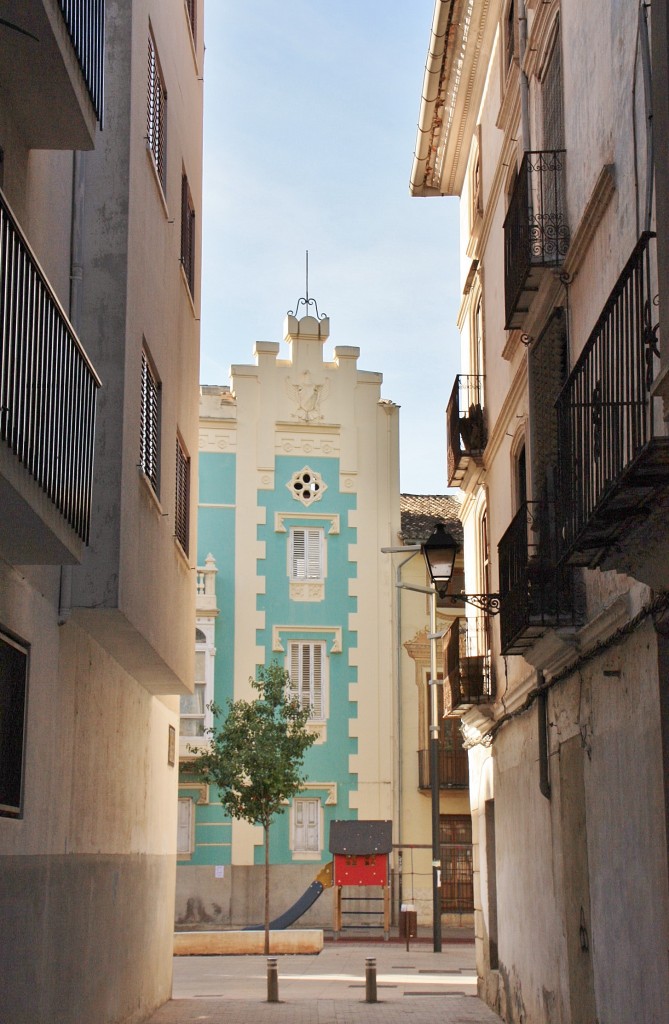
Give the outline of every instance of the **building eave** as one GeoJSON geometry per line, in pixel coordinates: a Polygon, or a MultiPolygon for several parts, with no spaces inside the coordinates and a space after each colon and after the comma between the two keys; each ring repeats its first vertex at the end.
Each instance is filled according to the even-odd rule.
{"type": "Polygon", "coordinates": [[[410,194],[414,196],[459,195],[462,189],[469,152],[469,141],[473,132],[485,82],[485,74],[495,34],[496,20],[490,17],[491,0],[436,0],[431,34],[424,76],[416,143],[410,183],[410,194]]]}

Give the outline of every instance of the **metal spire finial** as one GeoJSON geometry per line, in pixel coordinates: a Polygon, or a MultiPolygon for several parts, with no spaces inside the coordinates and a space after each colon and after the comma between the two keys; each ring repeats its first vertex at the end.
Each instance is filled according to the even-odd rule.
{"type": "Polygon", "coordinates": [[[305,313],[308,314],[310,305],[315,308],[316,318],[320,321],[327,319],[327,313],[319,314],[318,307],[316,300],[309,297],[309,253],[307,249],[305,252],[305,297],[299,298],[295,306],[295,310],[288,310],[288,316],[296,316],[301,304],[305,305],[305,313]]]}

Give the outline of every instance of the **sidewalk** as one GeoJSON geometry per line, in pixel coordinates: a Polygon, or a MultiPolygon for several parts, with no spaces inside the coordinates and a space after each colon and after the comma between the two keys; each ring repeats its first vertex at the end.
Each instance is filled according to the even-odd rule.
{"type": "Polygon", "coordinates": [[[418,943],[407,952],[404,946],[393,943],[328,943],[319,955],[279,956],[279,1003],[267,1003],[266,960],[265,956],[179,957],[174,960],[173,999],[152,1016],[146,1024],[252,1024],[272,1021],[276,1024],[365,1024],[371,1020],[385,1024],[404,1024],[408,1021],[433,1024],[500,1024],[500,1018],[477,998],[473,946],[466,944],[445,944],[441,953],[435,954],[426,943],[418,943]],[[377,958],[377,1004],[365,1003],[365,957],[377,958]]]}

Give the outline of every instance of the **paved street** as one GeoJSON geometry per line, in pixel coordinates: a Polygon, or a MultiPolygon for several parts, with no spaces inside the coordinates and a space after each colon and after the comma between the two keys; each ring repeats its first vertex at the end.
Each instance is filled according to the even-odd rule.
{"type": "Polygon", "coordinates": [[[173,999],[150,1018],[149,1024],[252,1024],[269,1021],[281,1024],[363,1024],[371,1020],[392,1024],[414,1020],[426,1024],[499,1024],[500,1019],[477,998],[473,946],[468,944],[446,944],[441,954],[434,954],[426,943],[417,944],[408,952],[399,944],[328,943],[320,955],[279,956],[279,1003],[267,1003],[266,958],[261,956],[175,957],[173,999]],[[365,958],[376,957],[378,1003],[365,1003],[365,958]]]}

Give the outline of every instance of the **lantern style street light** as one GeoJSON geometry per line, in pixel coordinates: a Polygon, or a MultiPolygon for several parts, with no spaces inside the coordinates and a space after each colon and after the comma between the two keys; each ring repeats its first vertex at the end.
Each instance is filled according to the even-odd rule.
{"type": "Polygon", "coordinates": [[[447,596],[452,600],[471,604],[492,615],[499,613],[500,603],[500,594],[466,594],[465,592],[449,594],[448,590],[453,571],[456,556],[460,547],[443,523],[438,523],[433,533],[422,545],[422,551],[431,581],[440,598],[447,596]]]}

